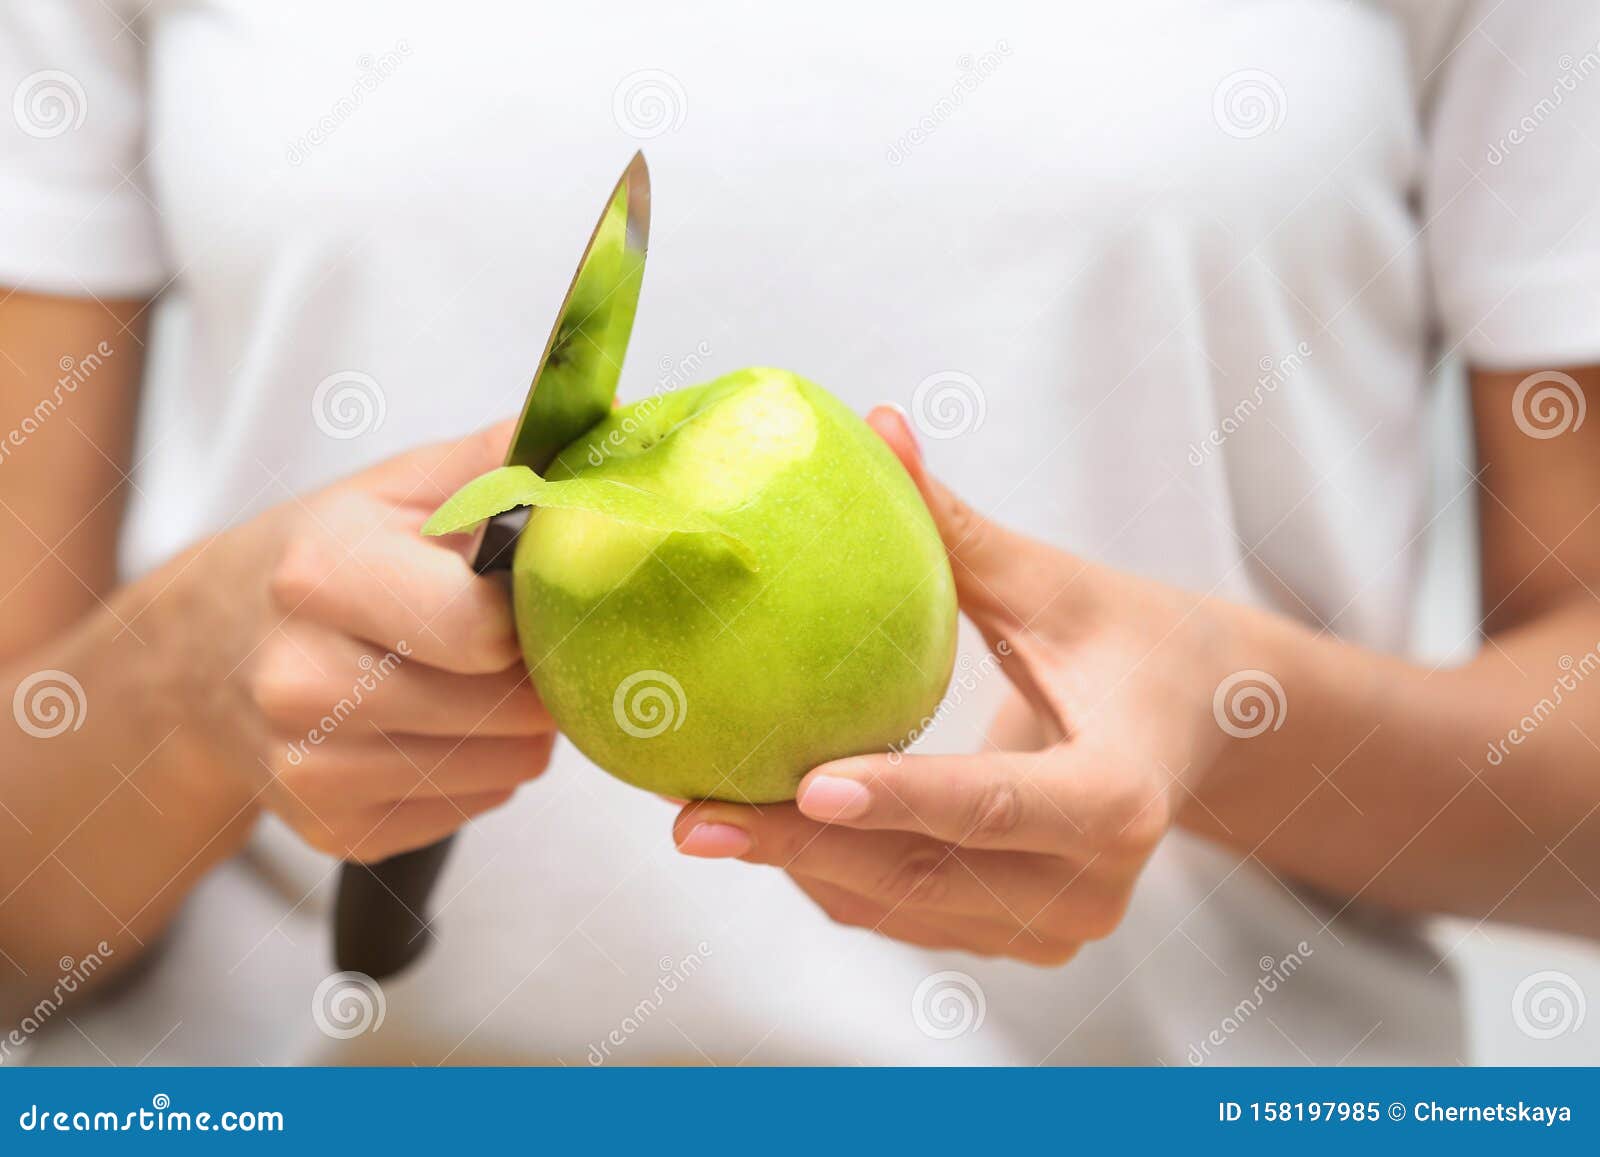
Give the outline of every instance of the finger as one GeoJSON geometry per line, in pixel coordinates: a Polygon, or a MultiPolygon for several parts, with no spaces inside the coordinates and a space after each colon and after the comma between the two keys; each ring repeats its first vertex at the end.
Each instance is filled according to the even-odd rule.
{"type": "Polygon", "coordinates": [[[891,449],[907,471],[915,477],[915,472],[921,469],[921,449],[902,408],[890,405],[880,405],[873,408],[866,417],[867,423],[891,449]]]}
{"type": "Polygon", "coordinates": [[[437,442],[400,454],[348,479],[344,485],[384,498],[391,502],[422,508],[430,512],[468,481],[503,464],[515,424],[515,419],[506,419],[464,437],[437,442]]]}
{"type": "Polygon", "coordinates": [[[341,854],[358,861],[368,863],[432,844],[454,833],[469,821],[504,805],[514,794],[510,789],[441,799],[412,800],[368,812],[350,828],[358,834],[341,854]]]}
{"type": "Polygon", "coordinates": [[[917,756],[877,755],[852,757],[817,767],[803,779],[797,793],[798,810],[814,820],[861,829],[912,832],[962,847],[1034,852],[1062,856],[1094,851],[1090,837],[1114,795],[1120,808],[1128,785],[1109,777],[1072,774],[1061,766],[1066,757],[1057,748],[1042,752],[1009,752],[967,756],[917,756]],[[1106,800],[1095,800],[1096,790],[1106,792],[1106,800]]]}
{"type": "Polygon", "coordinates": [[[929,473],[904,415],[893,407],[877,407],[867,419],[899,457],[924,500],[948,552],[961,606],[981,628],[991,624],[1017,626],[1031,622],[1088,564],[1031,537],[1014,532],[971,507],[929,473]]]}
{"type": "Polygon", "coordinates": [[[841,887],[892,909],[915,913],[942,912],[987,918],[1016,928],[1052,904],[1079,870],[1061,859],[1028,853],[962,850],[928,837],[895,831],[858,831],[816,823],[787,805],[755,809],[723,804],[699,804],[686,808],[675,830],[693,855],[706,836],[695,828],[707,824],[741,828],[749,836],[749,846],[738,856],[748,862],[766,864],[841,887]]]}
{"type": "Polygon", "coordinates": [[[1074,621],[1091,622],[1095,617],[1094,603],[1104,572],[1080,559],[988,520],[929,475],[904,412],[886,406],[873,409],[867,420],[901,460],[923,498],[947,550],[961,608],[976,625],[1001,663],[1003,673],[1054,732],[1065,734],[1068,729],[1068,706],[1042,675],[1053,658],[1039,631],[1047,621],[1058,643],[1070,640],[1074,621]],[[1077,619],[1065,616],[1069,608],[1077,619]]]}
{"type": "MultiPolygon", "coordinates": [[[[1097,869],[1095,860],[1079,865],[1049,857],[1023,853],[971,851],[925,841],[903,847],[879,846],[890,834],[832,830],[814,839],[790,861],[787,871],[833,885],[889,910],[927,921],[949,918],[970,919],[1013,933],[1022,932],[1035,941],[1079,943],[1108,937],[1122,922],[1136,874],[1097,869]],[[844,837],[835,844],[829,837],[844,837]]],[[[741,858],[748,862],[768,862],[758,852],[763,840],[758,833],[753,850],[741,858]]]]}
{"type": "Polygon", "coordinates": [[[524,737],[553,733],[557,727],[534,689],[527,673],[518,666],[496,674],[463,676],[421,666],[406,668],[394,684],[392,697],[381,692],[376,697],[370,723],[387,733],[475,738],[524,737]]]}
{"type": "Polygon", "coordinates": [[[929,949],[964,949],[969,943],[998,941],[1004,937],[1003,929],[980,920],[949,917],[939,920],[923,919],[909,913],[895,910],[829,882],[796,874],[792,876],[796,885],[834,920],[845,926],[859,928],[929,949]]]}
{"type": "Polygon", "coordinates": [[[325,745],[298,749],[274,769],[278,783],[315,812],[415,800],[457,798],[512,789],[541,774],[547,767],[555,736],[547,735],[526,739],[443,739],[413,736],[391,736],[367,732],[368,738],[330,742],[325,745]]]}
{"type": "Polygon", "coordinates": [[[379,652],[328,627],[296,621],[285,626],[260,649],[251,678],[254,702],[287,746],[302,748],[319,745],[343,728],[343,738],[366,738],[374,727],[389,733],[446,737],[526,737],[554,732],[555,725],[520,665],[488,675],[458,675],[416,662],[395,652],[379,652]]]}
{"type": "Polygon", "coordinates": [[[302,617],[391,650],[399,650],[426,665],[462,674],[492,673],[509,667],[520,658],[510,600],[504,584],[490,577],[475,575],[461,554],[411,536],[378,529],[348,552],[331,543],[309,535],[291,541],[271,578],[270,589],[276,604],[287,614],[302,617]]]}
{"type": "Polygon", "coordinates": [[[1061,965],[1075,955],[1079,946],[1073,942],[1046,936],[1038,931],[971,917],[948,916],[934,920],[890,909],[827,882],[794,875],[795,883],[837,923],[862,928],[907,943],[935,950],[961,950],[988,957],[1002,956],[1042,965],[1061,965]]]}
{"type": "Polygon", "coordinates": [[[1115,750],[1091,747],[1082,739],[1038,752],[996,752],[970,756],[861,755],[826,764],[807,774],[798,790],[797,808],[814,820],[868,830],[887,829],[916,832],[963,847],[1036,852],[1079,860],[1094,856],[1117,868],[1143,863],[1172,823],[1169,783],[1158,771],[1115,750]]]}

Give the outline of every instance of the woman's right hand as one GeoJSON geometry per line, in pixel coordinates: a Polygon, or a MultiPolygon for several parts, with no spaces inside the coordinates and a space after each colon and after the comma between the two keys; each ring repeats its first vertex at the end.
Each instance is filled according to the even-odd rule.
{"type": "Polygon", "coordinates": [[[312,846],[370,861],[433,842],[504,799],[548,762],[554,728],[521,669],[504,578],[473,575],[465,539],[423,539],[418,529],[432,509],[462,483],[502,462],[510,425],[398,456],[311,494],[293,494],[262,464],[263,493],[279,505],[221,531],[132,581],[120,581],[117,552],[131,477],[149,303],[6,293],[0,307],[0,410],[19,425],[0,432],[0,692],[11,702],[15,725],[0,726],[0,961],[0,1018],[20,1016],[48,989],[61,958],[96,951],[109,962],[93,978],[98,986],[131,964],[162,934],[198,881],[244,845],[263,806],[279,815],[312,846]],[[62,376],[69,366],[89,388],[62,376]]]}
{"type": "Polygon", "coordinates": [[[154,633],[167,660],[160,715],[179,722],[169,746],[190,775],[228,777],[241,803],[258,802],[277,814],[312,847],[367,863],[431,843],[509,799],[515,788],[546,768],[555,731],[522,666],[505,578],[472,573],[467,535],[424,539],[418,530],[431,511],[461,483],[500,464],[512,429],[508,422],[463,439],[403,454],[303,498],[296,497],[197,546],[149,578],[163,580],[130,626],[149,641],[154,633]]]}

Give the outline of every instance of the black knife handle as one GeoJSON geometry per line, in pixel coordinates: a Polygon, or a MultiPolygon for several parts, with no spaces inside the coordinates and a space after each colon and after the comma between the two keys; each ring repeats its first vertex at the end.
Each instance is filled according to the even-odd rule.
{"type": "Polygon", "coordinates": [[[421,955],[434,936],[425,911],[454,839],[453,835],[438,842],[370,864],[347,862],[342,866],[335,912],[334,945],[336,965],[340,970],[361,972],[380,980],[401,971],[421,955]]]}
{"type": "MultiPolygon", "coordinates": [[[[433,844],[369,864],[346,862],[341,869],[334,915],[334,956],[338,970],[362,972],[378,980],[395,974],[417,959],[435,937],[427,911],[430,899],[455,837],[451,835],[433,844]]],[[[521,520],[490,521],[475,556],[474,569],[481,574],[508,568],[521,520]]]]}

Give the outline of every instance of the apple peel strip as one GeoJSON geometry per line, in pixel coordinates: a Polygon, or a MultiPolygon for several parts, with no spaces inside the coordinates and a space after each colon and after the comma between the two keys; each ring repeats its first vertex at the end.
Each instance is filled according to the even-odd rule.
{"type": "Polygon", "coordinates": [[[577,478],[548,482],[527,466],[504,466],[479,476],[458,489],[423,523],[422,534],[436,536],[466,531],[478,523],[519,506],[548,507],[581,510],[640,527],[672,533],[709,534],[721,537],[741,563],[752,572],[760,570],[757,556],[747,542],[704,514],[684,507],[663,496],[610,479],[577,478]]]}

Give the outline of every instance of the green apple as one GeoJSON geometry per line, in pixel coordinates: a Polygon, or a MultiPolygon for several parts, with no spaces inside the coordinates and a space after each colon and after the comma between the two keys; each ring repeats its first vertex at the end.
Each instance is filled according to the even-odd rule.
{"type": "Polygon", "coordinates": [[[516,619],[528,669],[559,727],[591,761],[627,782],[663,795],[760,803],[792,799],[801,776],[829,759],[902,745],[931,717],[947,685],[955,656],[957,611],[953,580],[941,540],[912,482],[887,447],[860,418],[820,387],[784,370],[748,369],[616,410],[563,451],[542,479],[526,468],[505,468],[474,481],[444,504],[425,529],[446,534],[519,504],[535,507],[516,549],[513,576],[516,619]]]}

